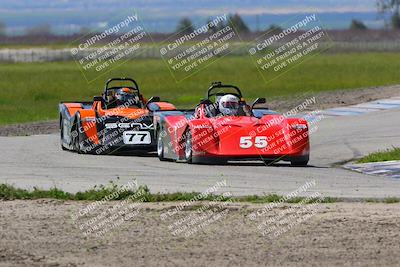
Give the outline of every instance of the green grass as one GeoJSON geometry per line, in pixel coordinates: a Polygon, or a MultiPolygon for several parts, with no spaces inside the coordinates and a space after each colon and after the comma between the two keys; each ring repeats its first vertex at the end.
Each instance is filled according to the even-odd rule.
{"type": "MultiPolygon", "coordinates": [[[[152,194],[147,186],[140,186],[135,190],[126,190],[118,191],[123,188],[111,182],[107,185],[96,186],[93,188],[82,192],[72,193],[65,192],[57,188],[53,188],[46,190],[35,187],[31,190],[21,189],[8,184],[0,184],[0,200],[29,199],[40,199],[45,198],[65,200],[83,200],[98,201],[103,199],[107,196],[111,195],[116,192],[120,192],[113,200],[123,200],[128,198],[136,193],[141,192],[140,196],[143,197],[145,202],[181,201],[190,200],[199,194],[198,192],[180,193],[181,192],[175,193],[161,194],[163,193],[152,194]]],[[[202,200],[214,200],[218,198],[225,200],[227,199],[216,195],[209,195],[202,200]]]]}
{"type": "Polygon", "coordinates": [[[384,203],[389,204],[398,203],[400,202],[400,198],[395,198],[391,197],[393,198],[386,198],[384,201],[384,203]]]}
{"type": "Polygon", "coordinates": [[[361,163],[378,162],[396,160],[400,160],[400,148],[393,147],[392,149],[388,149],[384,151],[381,151],[370,154],[365,157],[364,157],[357,161],[357,163],[361,163]]]}
{"type": "MultiPolygon", "coordinates": [[[[96,186],[91,189],[82,192],[74,193],[69,193],[57,188],[53,188],[46,190],[35,187],[31,190],[21,189],[8,184],[0,184],[0,200],[10,200],[21,199],[25,200],[42,199],[57,199],[61,200],[90,201],[99,201],[116,192],[120,192],[117,196],[110,200],[122,200],[127,199],[140,191],[140,197],[146,202],[165,202],[190,201],[196,198],[201,193],[197,192],[156,193],[151,193],[147,186],[140,186],[135,190],[118,191],[122,188],[111,181],[108,185],[104,185],[96,186]]],[[[221,195],[210,194],[200,201],[227,201],[241,203],[252,203],[257,204],[278,202],[284,197],[276,194],[260,195],[253,195],[229,198],[221,195]]],[[[382,199],[361,199],[356,201],[371,203],[382,203],[391,204],[400,202],[400,198],[391,197],[382,199]]],[[[307,204],[313,203],[318,199],[309,199],[306,201],[305,197],[294,197],[283,203],[298,203],[303,202],[307,204]]],[[[324,197],[320,203],[333,203],[345,201],[344,199],[329,197],[324,197]]],[[[196,208],[196,203],[192,205],[196,208]]]]}
{"type": "MultiPolygon", "coordinates": [[[[44,190],[36,187],[31,190],[21,189],[8,184],[0,184],[0,200],[29,199],[42,199],[44,198],[66,200],[80,200],[99,201],[123,188],[111,182],[107,185],[96,186],[93,188],[85,191],[76,193],[75,194],[66,192],[56,188],[52,188],[48,190],[44,190]]],[[[136,191],[130,190],[118,191],[120,192],[117,197],[111,200],[121,200],[126,199],[140,191],[145,203],[146,202],[161,202],[184,201],[190,201],[200,194],[199,192],[190,192],[164,193],[151,193],[147,186],[139,186],[136,191]]],[[[268,203],[280,200],[283,197],[275,194],[260,196],[256,196],[234,197],[230,198],[220,195],[215,195],[211,194],[200,200],[205,201],[211,201],[215,200],[222,201],[227,201],[257,203],[268,203]]],[[[297,197],[287,201],[287,203],[299,203],[306,198],[301,197],[297,197]]],[[[325,198],[321,203],[332,203],[338,200],[334,198],[325,198]]],[[[308,203],[312,203],[311,199],[308,203]]]]}
{"type": "Polygon", "coordinates": [[[57,107],[58,101],[85,100],[91,100],[94,95],[98,95],[102,92],[105,80],[111,77],[118,77],[123,76],[136,78],[145,96],[156,95],[175,104],[179,107],[190,107],[197,103],[204,95],[211,81],[221,81],[239,86],[248,100],[258,97],[265,97],[269,99],[279,96],[289,97],[309,91],[318,92],[340,89],[352,89],[362,87],[395,84],[400,83],[400,53],[349,53],[347,54],[325,54],[319,55],[299,65],[287,73],[266,84],[249,57],[229,57],[223,58],[184,81],[176,83],[164,62],[158,59],[153,59],[130,61],[115,69],[91,83],[86,82],[75,62],[17,63],[0,64],[1,77],[0,82],[0,124],[5,124],[55,119],[59,116],[57,107]]]}
{"type": "MultiPolygon", "coordinates": [[[[236,203],[237,202],[241,202],[260,203],[265,203],[276,202],[280,201],[281,198],[282,200],[282,196],[275,194],[270,194],[268,195],[264,195],[260,196],[256,195],[240,197],[235,198],[236,203]]],[[[299,202],[312,203],[314,202],[318,199],[312,199],[306,200],[306,198],[304,197],[294,197],[287,200],[286,203],[301,203],[299,202]]],[[[324,197],[321,203],[334,203],[339,201],[339,199],[330,197],[324,197]]]]}
{"type": "MultiPolygon", "coordinates": [[[[0,199],[6,200],[21,199],[35,199],[46,198],[66,200],[100,200],[109,195],[117,191],[120,187],[112,183],[108,184],[110,185],[105,186],[101,186],[90,189],[83,192],[79,192],[75,194],[69,193],[56,188],[52,188],[49,190],[45,190],[35,187],[31,190],[22,189],[6,184],[0,184],[0,199]]],[[[121,200],[126,198],[135,193],[135,192],[128,190],[121,193],[115,200],[121,200]]],[[[137,190],[144,190],[147,195],[148,190],[147,187],[141,187],[137,190]]]]}
{"type": "Polygon", "coordinates": [[[390,198],[378,199],[366,199],[365,202],[372,203],[380,203],[391,204],[400,203],[400,198],[392,197],[388,197],[390,198]]]}

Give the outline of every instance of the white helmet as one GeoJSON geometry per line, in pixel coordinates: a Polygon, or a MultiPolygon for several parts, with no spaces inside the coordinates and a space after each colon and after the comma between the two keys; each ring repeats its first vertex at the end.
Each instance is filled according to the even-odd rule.
{"type": "Polygon", "coordinates": [[[230,116],[234,116],[237,115],[239,107],[239,98],[231,94],[226,94],[219,99],[219,108],[220,112],[224,115],[230,116]]]}

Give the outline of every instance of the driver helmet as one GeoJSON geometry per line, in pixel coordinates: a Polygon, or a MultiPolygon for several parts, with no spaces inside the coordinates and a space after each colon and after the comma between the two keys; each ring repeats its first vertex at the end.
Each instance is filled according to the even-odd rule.
{"type": "Polygon", "coordinates": [[[230,116],[235,116],[238,114],[239,106],[239,98],[231,94],[226,94],[219,99],[219,103],[218,106],[220,111],[223,115],[230,116]]]}
{"type": "Polygon", "coordinates": [[[118,106],[126,104],[128,104],[128,106],[130,106],[134,104],[136,104],[136,96],[132,91],[131,89],[127,88],[120,88],[122,89],[118,89],[115,94],[116,101],[118,106]]]}

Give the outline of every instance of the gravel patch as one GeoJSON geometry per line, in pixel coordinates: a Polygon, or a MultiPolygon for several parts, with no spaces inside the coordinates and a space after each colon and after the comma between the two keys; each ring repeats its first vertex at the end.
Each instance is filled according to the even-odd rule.
{"type": "MultiPolygon", "coordinates": [[[[0,233],[0,266],[189,266],[381,266],[398,266],[400,259],[400,242],[400,204],[364,203],[346,203],[320,204],[316,213],[277,238],[267,238],[258,231],[256,222],[248,220],[248,215],[263,206],[261,204],[232,203],[227,206],[228,211],[226,216],[188,237],[173,236],[167,226],[173,221],[160,220],[160,215],[175,205],[168,203],[144,203],[139,213],[102,237],[85,236],[72,222],[71,216],[89,203],[83,202],[48,200],[16,200],[14,201],[0,201],[0,223],[2,231],[0,233]]],[[[286,204],[268,213],[267,217],[284,210],[294,213],[288,208],[296,208],[294,204],[286,204]]],[[[179,216],[185,216],[193,210],[179,211],[179,216]]],[[[106,203],[110,207],[118,202],[106,203]]]]}

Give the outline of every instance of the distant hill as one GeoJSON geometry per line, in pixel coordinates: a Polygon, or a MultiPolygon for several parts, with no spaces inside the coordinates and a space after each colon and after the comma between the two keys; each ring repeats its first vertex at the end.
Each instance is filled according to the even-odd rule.
{"type": "Polygon", "coordinates": [[[252,0],[223,0],[219,1],[203,0],[199,1],[179,0],[43,0],[18,0],[1,0],[0,13],[0,20],[6,24],[9,34],[16,35],[24,33],[25,28],[45,24],[51,25],[54,32],[58,34],[69,34],[77,32],[83,27],[94,29],[103,26],[113,18],[121,16],[134,9],[138,12],[148,30],[154,32],[171,32],[175,30],[178,20],[183,17],[190,17],[198,25],[202,24],[212,15],[239,12],[252,30],[258,29],[262,30],[273,24],[279,24],[301,13],[317,11],[320,19],[327,29],[342,29],[348,27],[352,19],[362,20],[369,28],[379,28],[383,26],[383,21],[377,17],[373,0],[355,0],[351,1],[339,0],[334,2],[323,0],[301,1],[288,0],[284,1],[269,1],[267,6],[266,1],[252,0]]]}

